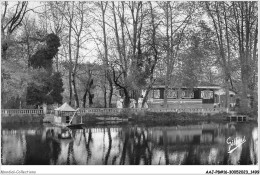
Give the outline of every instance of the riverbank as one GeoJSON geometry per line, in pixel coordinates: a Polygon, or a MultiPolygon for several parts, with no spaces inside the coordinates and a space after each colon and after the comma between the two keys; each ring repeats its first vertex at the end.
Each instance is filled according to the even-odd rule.
{"type": "MultiPolygon", "coordinates": [[[[186,121],[224,121],[228,115],[227,113],[220,113],[211,115],[209,114],[205,115],[196,113],[186,113],[166,112],[154,112],[142,111],[134,113],[131,113],[126,111],[124,112],[118,113],[117,115],[113,115],[113,117],[117,117],[122,119],[126,119],[127,117],[130,121],[137,122],[165,122],[186,121]]],[[[84,114],[83,116],[82,114],[82,119],[83,123],[89,122],[93,122],[98,121],[97,118],[101,116],[100,115],[94,114],[84,114]]],[[[110,116],[108,115],[101,115],[109,118],[110,116]]]]}
{"type": "Polygon", "coordinates": [[[228,114],[224,113],[209,115],[210,114],[205,115],[194,113],[171,113],[173,112],[156,113],[146,112],[145,114],[141,115],[132,115],[132,118],[133,122],[139,123],[143,123],[147,122],[151,124],[165,124],[184,123],[191,123],[203,121],[204,122],[224,121],[225,121],[226,118],[228,114]]]}
{"type": "MultiPolygon", "coordinates": [[[[100,122],[99,118],[101,117],[105,119],[110,119],[108,118],[112,117],[120,119],[127,119],[135,123],[144,123],[165,124],[169,123],[172,124],[177,123],[181,123],[185,122],[185,123],[202,121],[203,122],[226,121],[227,117],[231,114],[225,113],[206,114],[198,113],[187,113],[183,112],[179,113],[175,112],[157,112],[141,111],[135,112],[127,111],[123,111],[113,115],[105,114],[96,114],[92,113],[86,114],[82,114],[78,117],[77,118],[77,122],[80,123],[82,119],[82,123],[87,123],[92,122],[90,123],[100,122]]],[[[44,118],[44,114],[25,114],[23,115],[18,115],[6,116],[1,118],[3,124],[4,123],[42,123],[44,118]]],[[[253,118],[249,119],[257,122],[257,118],[253,118]]]]}

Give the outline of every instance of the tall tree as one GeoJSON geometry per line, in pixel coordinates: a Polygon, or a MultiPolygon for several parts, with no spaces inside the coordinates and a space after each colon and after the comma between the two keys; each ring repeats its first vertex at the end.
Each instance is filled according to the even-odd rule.
{"type": "Polygon", "coordinates": [[[217,38],[217,42],[216,44],[217,48],[216,53],[218,61],[221,66],[223,70],[224,78],[224,83],[226,94],[226,101],[225,106],[228,110],[229,106],[229,87],[230,73],[230,69],[229,69],[231,65],[230,62],[230,57],[229,36],[229,32],[227,27],[229,24],[227,23],[226,16],[226,12],[224,7],[222,12],[221,10],[221,6],[223,6],[219,2],[215,2],[210,4],[209,2],[205,2],[206,4],[207,11],[213,23],[214,28],[217,38]],[[222,13],[224,14],[222,17],[222,13]]]}
{"type": "Polygon", "coordinates": [[[1,44],[2,54],[1,52],[2,59],[7,59],[7,51],[10,46],[12,42],[12,40],[11,36],[15,31],[17,29],[21,26],[22,21],[27,11],[28,2],[25,1],[21,2],[20,1],[16,3],[12,9],[8,8],[9,5],[7,1],[3,1],[2,4],[4,8],[2,13],[1,16],[1,44]],[[10,13],[10,11],[12,11],[15,13],[10,13]]]}
{"type": "Polygon", "coordinates": [[[112,8],[114,24],[114,31],[116,38],[117,57],[120,58],[114,62],[114,66],[112,67],[113,71],[113,80],[116,86],[123,91],[124,95],[124,107],[129,107],[130,101],[130,92],[133,88],[133,83],[134,79],[133,74],[133,69],[131,69],[132,63],[137,63],[138,56],[138,51],[137,46],[140,41],[140,37],[142,28],[142,20],[144,16],[141,13],[142,6],[142,2],[121,2],[116,6],[114,2],[112,2],[112,8]],[[132,33],[130,33],[129,26],[127,25],[129,21],[127,20],[125,11],[128,6],[131,13],[129,17],[132,21],[131,22],[132,33]],[[119,22],[119,27],[118,25],[119,22]]]}
{"type": "Polygon", "coordinates": [[[257,83],[256,83],[257,61],[258,49],[257,51],[258,37],[258,11],[257,2],[251,1],[253,2],[242,1],[244,2],[232,2],[231,9],[233,14],[233,18],[234,24],[231,29],[235,32],[235,39],[238,44],[238,48],[239,58],[241,69],[241,84],[242,89],[241,98],[241,111],[244,112],[248,111],[248,96],[250,93],[252,97],[254,97],[253,93],[257,83]]]}
{"type": "Polygon", "coordinates": [[[167,107],[167,99],[168,89],[170,84],[170,78],[177,60],[179,51],[180,49],[180,45],[183,39],[185,29],[189,23],[194,12],[194,3],[188,4],[187,8],[185,8],[181,10],[182,4],[178,2],[161,2],[163,3],[159,3],[159,5],[163,11],[165,23],[164,22],[165,34],[164,44],[165,58],[165,65],[166,69],[165,76],[165,80],[164,101],[164,107],[167,107]],[[176,9],[179,9],[179,13],[176,14],[172,12],[176,9]],[[180,22],[179,23],[179,18],[184,19],[180,22]],[[185,16],[180,12],[184,12],[185,16]]]}
{"type": "Polygon", "coordinates": [[[161,54],[161,43],[159,42],[160,38],[157,33],[158,33],[160,22],[159,20],[160,18],[159,14],[156,11],[156,7],[154,7],[152,2],[149,2],[149,6],[150,20],[147,27],[148,29],[145,30],[148,35],[144,37],[145,42],[144,42],[147,46],[146,50],[144,49],[143,49],[145,53],[142,55],[146,55],[145,62],[146,60],[145,69],[146,71],[144,72],[146,75],[148,79],[145,89],[145,93],[142,106],[142,108],[147,101],[149,93],[155,81],[155,78],[154,73],[156,69],[156,66],[160,58],[161,54]]]}
{"type": "MultiPolygon", "coordinates": [[[[107,38],[106,25],[106,21],[105,14],[108,4],[108,2],[101,2],[100,5],[101,10],[102,14],[102,27],[103,35],[104,53],[104,59],[103,63],[105,68],[105,76],[109,83],[109,89],[110,87],[109,96],[108,105],[110,109],[112,107],[111,100],[112,102],[113,88],[113,84],[111,71],[109,71],[109,66],[108,53],[107,38]]],[[[105,107],[106,105],[106,100],[105,102],[105,107]]],[[[105,97],[107,96],[105,95],[104,95],[105,97]]]]}
{"type": "Polygon", "coordinates": [[[42,78],[41,83],[43,83],[39,86],[34,83],[31,83],[27,90],[27,104],[32,105],[39,105],[43,103],[46,103],[51,104],[56,102],[57,103],[61,104],[62,102],[62,98],[61,94],[63,91],[63,84],[61,79],[61,75],[58,72],[53,74],[53,69],[52,67],[53,59],[57,53],[60,45],[60,41],[58,37],[54,34],[48,34],[44,40],[47,44],[41,48],[33,55],[29,58],[29,66],[35,69],[44,69],[45,71],[42,75],[41,73],[42,78]]]}
{"type": "Polygon", "coordinates": [[[215,31],[217,41],[216,44],[216,54],[224,76],[224,86],[226,90],[226,108],[229,104],[229,89],[230,85],[233,86],[232,76],[232,64],[235,60],[239,60],[240,65],[241,85],[241,89],[240,93],[241,99],[241,111],[245,112],[248,111],[248,95],[251,94],[249,89],[251,80],[255,81],[256,80],[254,76],[256,61],[255,56],[257,55],[257,51],[256,47],[257,43],[257,37],[258,33],[257,28],[257,13],[256,15],[257,8],[255,2],[205,2],[206,9],[209,16],[212,21],[212,25],[215,31]]]}
{"type": "Polygon", "coordinates": [[[90,24],[90,21],[88,17],[90,9],[89,2],[55,2],[52,8],[56,9],[63,18],[65,22],[65,29],[66,35],[65,39],[67,43],[63,45],[65,54],[64,57],[67,57],[67,53],[69,61],[68,67],[68,73],[69,95],[69,102],[71,105],[74,95],[75,105],[77,107],[81,106],[80,105],[77,78],[78,66],[81,61],[83,61],[84,57],[85,56],[81,53],[86,51],[87,49],[84,44],[88,41],[88,28],[90,24]],[[68,49],[68,54],[67,52],[68,49]]]}

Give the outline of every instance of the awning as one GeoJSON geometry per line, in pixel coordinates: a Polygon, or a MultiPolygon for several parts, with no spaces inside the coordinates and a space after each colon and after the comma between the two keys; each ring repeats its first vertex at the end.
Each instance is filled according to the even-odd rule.
{"type": "Polygon", "coordinates": [[[76,110],[71,107],[71,106],[66,103],[63,104],[63,105],[58,108],[54,109],[57,111],[61,111],[70,112],[75,112],[76,110]]]}

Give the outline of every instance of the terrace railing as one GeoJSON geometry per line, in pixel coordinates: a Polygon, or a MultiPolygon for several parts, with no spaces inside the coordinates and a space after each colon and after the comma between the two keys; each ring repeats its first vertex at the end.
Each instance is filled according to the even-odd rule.
{"type": "Polygon", "coordinates": [[[2,115],[17,114],[43,114],[43,110],[41,109],[1,109],[1,113],[2,115]]]}

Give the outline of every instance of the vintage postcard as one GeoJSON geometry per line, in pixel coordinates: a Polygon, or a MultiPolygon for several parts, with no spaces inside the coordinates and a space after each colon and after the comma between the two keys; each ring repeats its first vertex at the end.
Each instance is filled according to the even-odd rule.
{"type": "Polygon", "coordinates": [[[1,1],[1,174],[199,174],[259,174],[258,137],[258,1],[1,1]]]}

